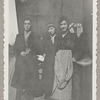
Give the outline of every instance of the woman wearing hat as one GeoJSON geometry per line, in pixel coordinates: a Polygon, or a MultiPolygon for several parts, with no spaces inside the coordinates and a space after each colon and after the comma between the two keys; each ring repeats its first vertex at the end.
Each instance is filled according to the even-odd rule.
{"type": "Polygon", "coordinates": [[[42,79],[43,83],[43,87],[45,98],[46,99],[50,97],[52,93],[54,80],[54,75],[55,77],[54,72],[54,68],[55,58],[56,52],[57,38],[55,27],[53,24],[48,24],[47,27],[47,33],[45,39],[45,44],[44,48],[45,54],[45,58],[43,64],[43,81],[42,79]]]}

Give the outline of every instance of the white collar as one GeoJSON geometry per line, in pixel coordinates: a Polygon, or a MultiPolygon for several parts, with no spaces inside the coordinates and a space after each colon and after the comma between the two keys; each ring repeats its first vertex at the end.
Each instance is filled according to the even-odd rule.
{"type": "Polygon", "coordinates": [[[32,32],[30,31],[26,32],[28,31],[24,31],[24,34],[30,34],[32,32]]]}
{"type": "Polygon", "coordinates": [[[24,31],[24,35],[25,39],[26,42],[28,38],[31,33],[31,31],[28,32],[24,31]]]}
{"type": "Polygon", "coordinates": [[[54,39],[56,35],[56,34],[52,36],[50,36],[51,38],[52,43],[54,43],[54,39]]]}
{"type": "Polygon", "coordinates": [[[54,38],[55,38],[56,34],[52,36],[49,37],[54,38]]]}
{"type": "Polygon", "coordinates": [[[65,36],[68,32],[68,31],[64,34],[62,34],[63,39],[65,36]]]}

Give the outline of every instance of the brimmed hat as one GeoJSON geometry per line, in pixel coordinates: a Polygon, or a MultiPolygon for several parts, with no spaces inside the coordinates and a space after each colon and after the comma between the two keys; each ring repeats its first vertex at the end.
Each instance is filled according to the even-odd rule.
{"type": "Polygon", "coordinates": [[[47,24],[47,27],[55,27],[54,24],[47,24]]]}

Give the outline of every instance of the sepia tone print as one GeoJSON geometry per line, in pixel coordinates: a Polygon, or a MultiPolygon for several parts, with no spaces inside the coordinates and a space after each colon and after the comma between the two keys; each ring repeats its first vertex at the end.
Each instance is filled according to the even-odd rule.
{"type": "Polygon", "coordinates": [[[92,39],[93,35],[92,31],[93,25],[92,19],[93,21],[93,7],[92,0],[9,0],[9,22],[10,20],[9,27],[9,94],[9,100],[92,100],[92,74],[93,76],[92,69],[93,69],[92,62],[92,50],[93,41],[92,39]]]}

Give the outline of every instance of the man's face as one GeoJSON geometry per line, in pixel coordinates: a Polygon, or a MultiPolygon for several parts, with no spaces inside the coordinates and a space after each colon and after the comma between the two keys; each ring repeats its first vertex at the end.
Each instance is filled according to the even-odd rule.
{"type": "Polygon", "coordinates": [[[64,19],[60,24],[60,26],[61,30],[65,32],[66,31],[68,26],[66,21],[64,19]]]}
{"type": "Polygon", "coordinates": [[[24,27],[25,31],[29,31],[31,26],[30,21],[31,20],[25,20],[24,23],[24,27]]]}
{"type": "Polygon", "coordinates": [[[48,32],[52,35],[54,35],[55,31],[55,29],[52,25],[50,28],[49,26],[48,32]]]}

